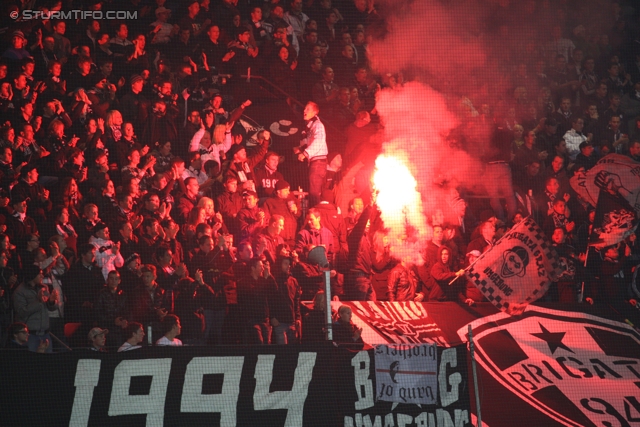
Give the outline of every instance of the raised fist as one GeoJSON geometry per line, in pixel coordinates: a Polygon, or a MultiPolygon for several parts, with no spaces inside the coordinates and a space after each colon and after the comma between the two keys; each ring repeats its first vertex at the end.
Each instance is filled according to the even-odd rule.
{"type": "Polygon", "coordinates": [[[624,198],[631,193],[629,190],[624,187],[618,174],[610,173],[602,169],[596,176],[594,181],[596,186],[614,196],[620,195],[624,198]]]}

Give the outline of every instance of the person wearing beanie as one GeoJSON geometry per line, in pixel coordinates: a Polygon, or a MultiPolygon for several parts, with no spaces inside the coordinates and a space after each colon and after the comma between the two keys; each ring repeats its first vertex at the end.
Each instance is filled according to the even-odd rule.
{"type": "Polygon", "coordinates": [[[128,122],[137,123],[143,123],[147,118],[149,105],[149,101],[144,96],[142,92],[144,84],[144,79],[139,75],[135,74],[130,79],[129,84],[130,90],[124,95],[120,101],[120,109],[123,119],[128,122]]]}

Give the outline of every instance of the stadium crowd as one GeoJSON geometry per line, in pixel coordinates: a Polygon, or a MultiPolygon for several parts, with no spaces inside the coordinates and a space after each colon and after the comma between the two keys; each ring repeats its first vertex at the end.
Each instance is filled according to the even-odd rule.
{"type": "MultiPolygon", "coordinates": [[[[580,296],[590,302],[635,301],[639,296],[634,272],[640,253],[635,234],[617,246],[586,252],[595,210],[568,185],[571,175],[588,171],[604,154],[619,153],[640,162],[640,52],[637,10],[630,15],[615,0],[607,11],[616,23],[609,32],[597,33],[579,23],[568,1],[559,6],[558,21],[544,43],[526,49],[528,55],[505,64],[511,78],[495,91],[501,95],[496,102],[473,95],[464,130],[484,122],[495,126],[492,155],[485,155],[488,199],[474,198],[462,188],[451,188],[429,222],[433,233],[418,266],[393,258],[369,181],[381,148],[382,128],[374,108],[377,91],[403,84],[403,75],[375,75],[366,58],[370,30],[384,25],[384,14],[369,0],[176,1],[166,0],[124,2],[93,0],[82,5],[90,11],[125,10],[138,13],[134,20],[64,19],[10,20],[3,16],[6,46],[2,48],[0,67],[0,311],[3,344],[42,352],[65,348],[52,335],[73,346],[88,346],[102,352],[106,347],[137,348],[149,333],[158,345],[257,344],[322,340],[323,272],[307,255],[315,246],[324,246],[330,262],[332,297],[342,300],[455,301],[470,305],[484,300],[477,288],[463,277],[463,269],[494,244],[510,225],[527,216],[536,218],[569,268],[543,299],[575,303],[580,296]],[[253,103],[243,76],[250,73],[266,76],[307,124],[300,145],[285,154],[272,145],[268,128],[251,137],[237,121],[253,103]],[[296,192],[280,172],[298,161],[308,165],[308,187],[296,192]],[[327,141],[326,124],[347,136],[344,145],[327,141]],[[316,302],[303,316],[300,300],[316,302]]],[[[7,14],[32,9],[46,13],[76,7],[61,0],[37,1],[4,4],[7,14]]],[[[340,336],[360,341],[360,330],[352,326],[346,306],[335,320],[340,336]]]]}

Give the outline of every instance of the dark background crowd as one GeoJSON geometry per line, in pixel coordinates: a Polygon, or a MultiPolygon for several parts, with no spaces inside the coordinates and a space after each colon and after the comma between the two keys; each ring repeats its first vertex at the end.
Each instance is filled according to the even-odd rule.
{"type": "MultiPolygon", "coordinates": [[[[369,67],[367,44],[384,34],[385,8],[367,0],[84,1],[33,1],[3,3],[0,84],[0,311],[3,342],[42,351],[71,345],[102,347],[127,344],[134,349],[150,333],[153,342],[194,344],[281,343],[322,339],[323,271],[308,255],[315,246],[324,246],[329,260],[332,296],[341,300],[454,301],[470,305],[484,301],[480,292],[462,276],[462,268],[476,260],[516,221],[530,215],[540,224],[568,267],[564,275],[552,285],[544,301],[634,302],[639,295],[634,273],[640,252],[635,237],[600,251],[587,251],[595,210],[568,185],[571,175],[588,172],[604,154],[619,153],[640,162],[640,10],[624,2],[604,2],[596,7],[613,23],[605,31],[581,21],[581,2],[523,2],[553,14],[552,32],[544,32],[499,66],[508,71],[489,97],[476,90],[451,104],[464,107],[462,124],[450,136],[451,146],[462,147],[485,164],[486,193],[452,187],[428,220],[433,231],[419,266],[393,256],[370,183],[376,157],[382,150],[384,130],[375,110],[376,92],[403,86],[403,74],[378,74],[369,67]],[[326,170],[315,192],[299,171],[308,160],[274,143],[269,127],[251,135],[239,122],[245,112],[274,101],[298,117],[309,100],[327,130],[326,170]],[[47,12],[76,10],[136,12],[136,20],[47,19],[47,12]],[[473,129],[489,125],[493,129],[484,151],[474,147],[473,129]],[[303,316],[300,301],[315,300],[314,309],[303,316]],[[26,10],[43,12],[45,19],[23,19],[26,10]]],[[[335,326],[344,340],[360,340],[360,331],[350,325],[350,313],[343,309],[335,326]]]]}

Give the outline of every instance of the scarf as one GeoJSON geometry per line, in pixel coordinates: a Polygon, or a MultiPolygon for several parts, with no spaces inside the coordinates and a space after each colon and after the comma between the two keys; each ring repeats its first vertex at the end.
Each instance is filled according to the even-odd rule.
{"type": "Polygon", "coordinates": [[[66,239],[66,238],[71,237],[76,237],[77,235],[72,225],[68,223],[66,224],[62,224],[58,223],[57,225],[56,223],[56,229],[57,233],[66,239]]]}
{"type": "Polygon", "coordinates": [[[121,125],[112,125],[111,128],[113,135],[114,140],[117,142],[122,138],[122,136],[121,125]]]}

